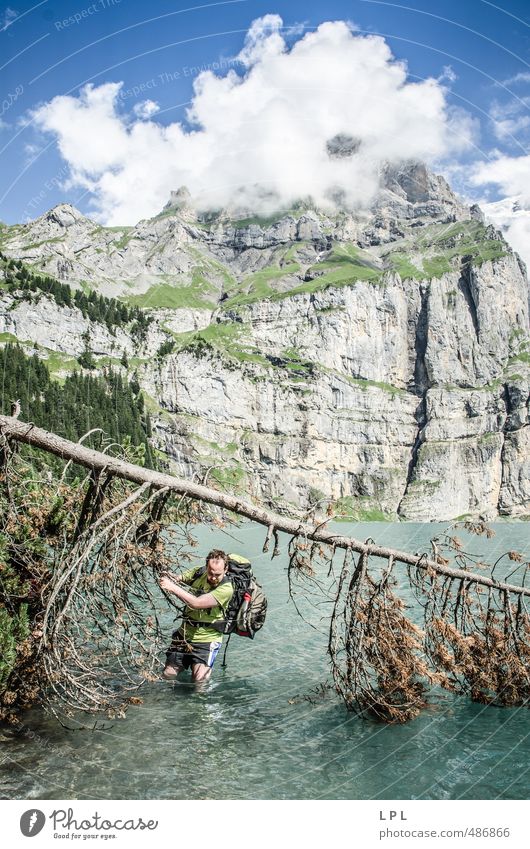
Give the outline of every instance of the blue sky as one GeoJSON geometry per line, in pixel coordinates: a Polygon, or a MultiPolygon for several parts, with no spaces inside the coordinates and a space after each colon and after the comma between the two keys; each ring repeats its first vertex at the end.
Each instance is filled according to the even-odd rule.
{"type": "MultiPolygon", "coordinates": [[[[496,200],[522,191],[522,205],[530,205],[530,166],[527,152],[530,139],[530,6],[520,0],[500,0],[495,4],[479,0],[425,0],[399,4],[366,0],[314,2],[241,0],[211,4],[133,0],[43,0],[37,3],[12,1],[0,6],[0,59],[3,101],[0,110],[0,220],[13,223],[36,217],[64,199],[106,223],[135,223],[117,219],[126,215],[127,193],[114,185],[121,167],[120,152],[136,164],[121,175],[139,194],[152,175],[159,188],[146,205],[131,202],[131,216],[151,214],[165,190],[161,186],[169,142],[166,135],[157,154],[158,131],[180,123],[183,133],[202,129],[186,115],[201,68],[225,78],[230,69],[242,79],[260,64],[262,73],[274,73],[274,65],[255,58],[246,66],[233,58],[239,55],[252,22],[267,15],[280,16],[283,22],[260,30],[260,45],[271,33],[282,34],[284,53],[326,21],[348,21],[358,39],[374,33],[383,37],[395,60],[406,62],[406,85],[432,78],[438,80],[434,98],[443,93],[445,111],[458,119],[458,134],[469,137],[459,148],[441,140],[444,130],[426,145],[426,158],[439,165],[457,189],[469,197],[496,200]],[[113,102],[113,120],[122,122],[116,132],[109,122],[100,123],[96,106],[85,103],[83,109],[91,121],[82,139],[69,131],[79,115],[80,92],[88,83],[96,90],[110,83],[122,84],[119,89],[101,89],[113,102]],[[132,150],[118,138],[118,129],[128,134],[135,124],[151,122],[153,135],[132,150]],[[91,159],[91,150],[99,144],[108,152],[114,143],[117,150],[83,170],[78,158],[91,159]],[[49,104],[62,95],[67,108],[50,110],[49,104]]],[[[200,105],[207,124],[212,114],[211,145],[219,144],[221,155],[217,170],[220,179],[233,180],[233,171],[223,172],[222,117],[214,111],[223,101],[223,91],[216,85],[200,105]]],[[[179,140],[174,153],[182,160],[180,172],[168,168],[167,187],[188,168],[193,171],[204,152],[204,138],[194,147],[179,140]]],[[[342,97],[359,96],[358,87],[371,86],[370,78],[352,75],[346,67],[350,54],[344,54],[344,65],[333,66],[338,85],[346,84],[342,97]]],[[[425,128],[430,120],[428,86],[415,106],[418,120],[409,117],[410,135],[400,143],[405,146],[422,133],[421,114],[425,106],[425,128]]],[[[253,103],[231,108],[240,90],[227,104],[224,120],[246,128],[253,103]]],[[[338,62],[328,42],[326,50],[315,47],[316,67],[329,86],[330,64],[338,62]]],[[[311,102],[305,93],[300,101],[310,136],[311,102]]],[[[390,63],[382,56],[372,75],[391,73],[390,63]]],[[[318,94],[315,107],[321,121],[327,98],[318,94]]],[[[347,131],[356,136],[356,118],[347,112],[347,131]]],[[[278,76],[278,99],[290,69],[285,65],[284,77],[278,76]]],[[[262,139],[257,121],[255,143],[258,149],[262,139]]],[[[212,181],[212,171],[204,170],[202,179],[212,181]]],[[[253,136],[245,134],[246,145],[254,145],[253,136]]],[[[331,97],[333,109],[340,108],[340,101],[331,97]]],[[[253,168],[243,155],[242,168],[253,168]]],[[[271,157],[282,155],[269,147],[271,157]]],[[[385,138],[384,152],[393,139],[385,138]]]]}

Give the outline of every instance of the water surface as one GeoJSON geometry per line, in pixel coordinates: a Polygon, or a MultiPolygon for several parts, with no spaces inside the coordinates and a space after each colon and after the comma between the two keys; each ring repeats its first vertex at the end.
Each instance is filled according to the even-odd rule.
{"type": "MultiPolygon", "coordinates": [[[[143,691],[144,705],[129,710],[127,718],[94,731],[68,731],[38,709],[24,716],[23,734],[4,730],[1,748],[2,798],[57,799],[73,798],[220,799],[527,799],[530,770],[530,730],[528,710],[487,707],[447,693],[433,694],[433,706],[407,725],[385,726],[347,712],[331,691],[320,689],[329,678],[326,654],[326,610],[301,604],[314,629],[299,617],[288,597],[285,555],[272,561],[261,553],[264,531],[249,523],[232,532],[239,542],[217,530],[202,529],[198,532],[200,557],[214,546],[247,554],[270,599],[266,625],[254,641],[232,637],[227,655],[227,668],[222,670],[219,659],[208,689],[198,693],[189,680],[150,683],[143,691]]],[[[423,551],[439,525],[369,523],[340,527],[340,532],[411,551],[423,551]]],[[[515,547],[529,556],[528,524],[497,524],[495,539],[471,538],[475,551],[487,546],[490,560],[515,547]]],[[[172,615],[167,611],[168,636],[172,628],[172,615]]]]}

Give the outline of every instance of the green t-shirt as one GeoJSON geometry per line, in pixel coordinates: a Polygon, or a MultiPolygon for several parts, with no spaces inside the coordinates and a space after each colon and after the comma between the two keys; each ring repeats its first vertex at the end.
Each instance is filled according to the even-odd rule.
{"type": "Polygon", "coordinates": [[[185,620],[182,629],[184,638],[189,642],[209,643],[213,641],[222,642],[222,634],[214,628],[209,627],[209,623],[225,618],[227,608],[234,591],[232,583],[227,580],[213,588],[209,583],[205,573],[194,579],[197,569],[191,569],[181,574],[181,582],[188,585],[191,589],[199,594],[211,593],[217,601],[217,605],[211,608],[196,609],[186,606],[184,613],[185,620]],[[189,623],[188,619],[202,623],[195,627],[189,623]]]}

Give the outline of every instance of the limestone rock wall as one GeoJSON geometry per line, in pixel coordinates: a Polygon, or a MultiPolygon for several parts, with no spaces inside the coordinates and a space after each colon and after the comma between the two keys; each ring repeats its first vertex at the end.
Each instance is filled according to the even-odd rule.
{"type": "Polygon", "coordinates": [[[459,277],[449,275],[433,282],[432,290],[422,281],[405,281],[390,275],[385,286],[365,283],[321,293],[253,304],[223,318],[223,323],[238,318],[248,333],[248,342],[269,358],[269,366],[236,363],[219,351],[178,353],[143,373],[146,388],[181,423],[163,436],[169,451],[189,473],[198,471],[205,446],[234,446],[226,465],[240,469],[253,496],[272,503],[307,503],[313,490],[333,499],[354,499],[367,510],[419,521],[448,519],[463,515],[523,515],[529,507],[528,409],[529,387],[526,354],[510,358],[529,320],[525,281],[516,259],[502,262],[498,271],[501,287],[491,286],[496,269],[490,264],[477,270],[473,284],[479,314],[458,287],[459,277]],[[306,371],[289,373],[286,353],[296,348],[311,367],[306,371]],[[448,297],[455,299],[448,311],[448,297]]]}
{"type": "Polygon", "coordinates": [[[37,273],[48,273],[74,286],[93,285],[101,294],[135,298],[153,317],[144,340],[132,337],[130,328],[109,328],[89,322],[76,308],[62,308],[42,293],[23,300],[0,289],[0,333],[38,346],[42,357],[53,351],[75,359],[84,349],[87,332],[93,354],[118,362],[124,350],[149,400],[156,437],[178,473],[203,477],[205,473],[230,490],[239,489],[278,508],[290,504],[304,507],[321,499],[339,500],[360,516],[384,515],[422,521],[454,518],[459,515],[522,516],[530,511],[530,438],[528,405],[530,380],[528,280],[523,265],[495,231],[480,224],[480,211],[467,209],[443,180],[415,163],[385,173],[380,193],[371,210],[331,213],[299,207],[273,221],[233,218],[227,210],[210,217],[197,214],[186,191],[175,192],[162,215],[128,228],[102,228],[65,203],[30,223],[1,230],[2,252],[21,259],[37,273]],[[320,288],[312,283],[329,271],[336,247],[352,262],[341,282],[328,276],[320,288]],[[160,345],[173,341],[175,352],[159,356],[160,345]],[[423,257],[420,250],[424,231],[429,233],[429,249],[423,257]],[[429,271],[442,259],[444,273],[429,271]],[[397,244],[394,264],[387,252],[397,244]]]}

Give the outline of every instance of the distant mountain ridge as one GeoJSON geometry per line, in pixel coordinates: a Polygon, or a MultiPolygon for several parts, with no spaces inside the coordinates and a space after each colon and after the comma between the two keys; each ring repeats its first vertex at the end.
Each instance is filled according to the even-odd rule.
{"type": "Polygon", "coordinates": [[[88,344],[97,364],[111,363],[136,374],[145,393],[158,443],[181,474],[202,476],[206,469],[217,485],[240,490],[274,506],[306,506],[332,498],[343,512],[362,518],[444,519],[460,515],[525,515],[530,506],[529,352],[528,284],[525,267],[495,228],[486,225],[480,208],[463,205],[444,180],[418,162],[383,172],[380,193],[367,210],[337,210],[314,209],[309,198],[265,218],[243,210],[198,211],[184,187],[172,193],[162,213],[133,227],[104,228],[64,203],[29,224],[0,228],[0,248],[7,257],[17,257],[36,274],[48,274],[74,287],[97,291],[148,312],[151,320],[140,337],[127,326],[106,327],[42,294],[3,292],[0,301],[0,332],[58,362],[57,374],[69,372],[88,344]]]}
{"type": "Polygon", "coordinates": [[[143,220],[133,227],[105,228],[83,215],[69,204],[60,204],[31,223],[0,228],[0,246],[5,252],[64,282],[77,286],[88,285],[107,295],[114,296],[145,292],[155,285],[192,283],[193,270],[210,261],[209,276],[214,282],[222,282],[211,263],[220,262],[236,280],[274,260],[274,249],[291,242],[307,242],[315,247],[314,259],[336,242],[354,243],[364,249],[397,241],[409,227],[436,220],[443,222],[462,220],[469,216],[469,210],[456,198],[443,178],[430,174],[422,164],[412,164],[401,170],[386,168],[380,193],[370,210],[332,212],[312,209],[308,200],[266,218],[229,210],[200,213],[194,209],[191,197],[185,188],[171,193],[169,202],[161,213],[153,219],[143,220]],[[251,248],[270,251],[267,255],[245,257],[246,263],[239,262],[241,250],[251,248]]]}

